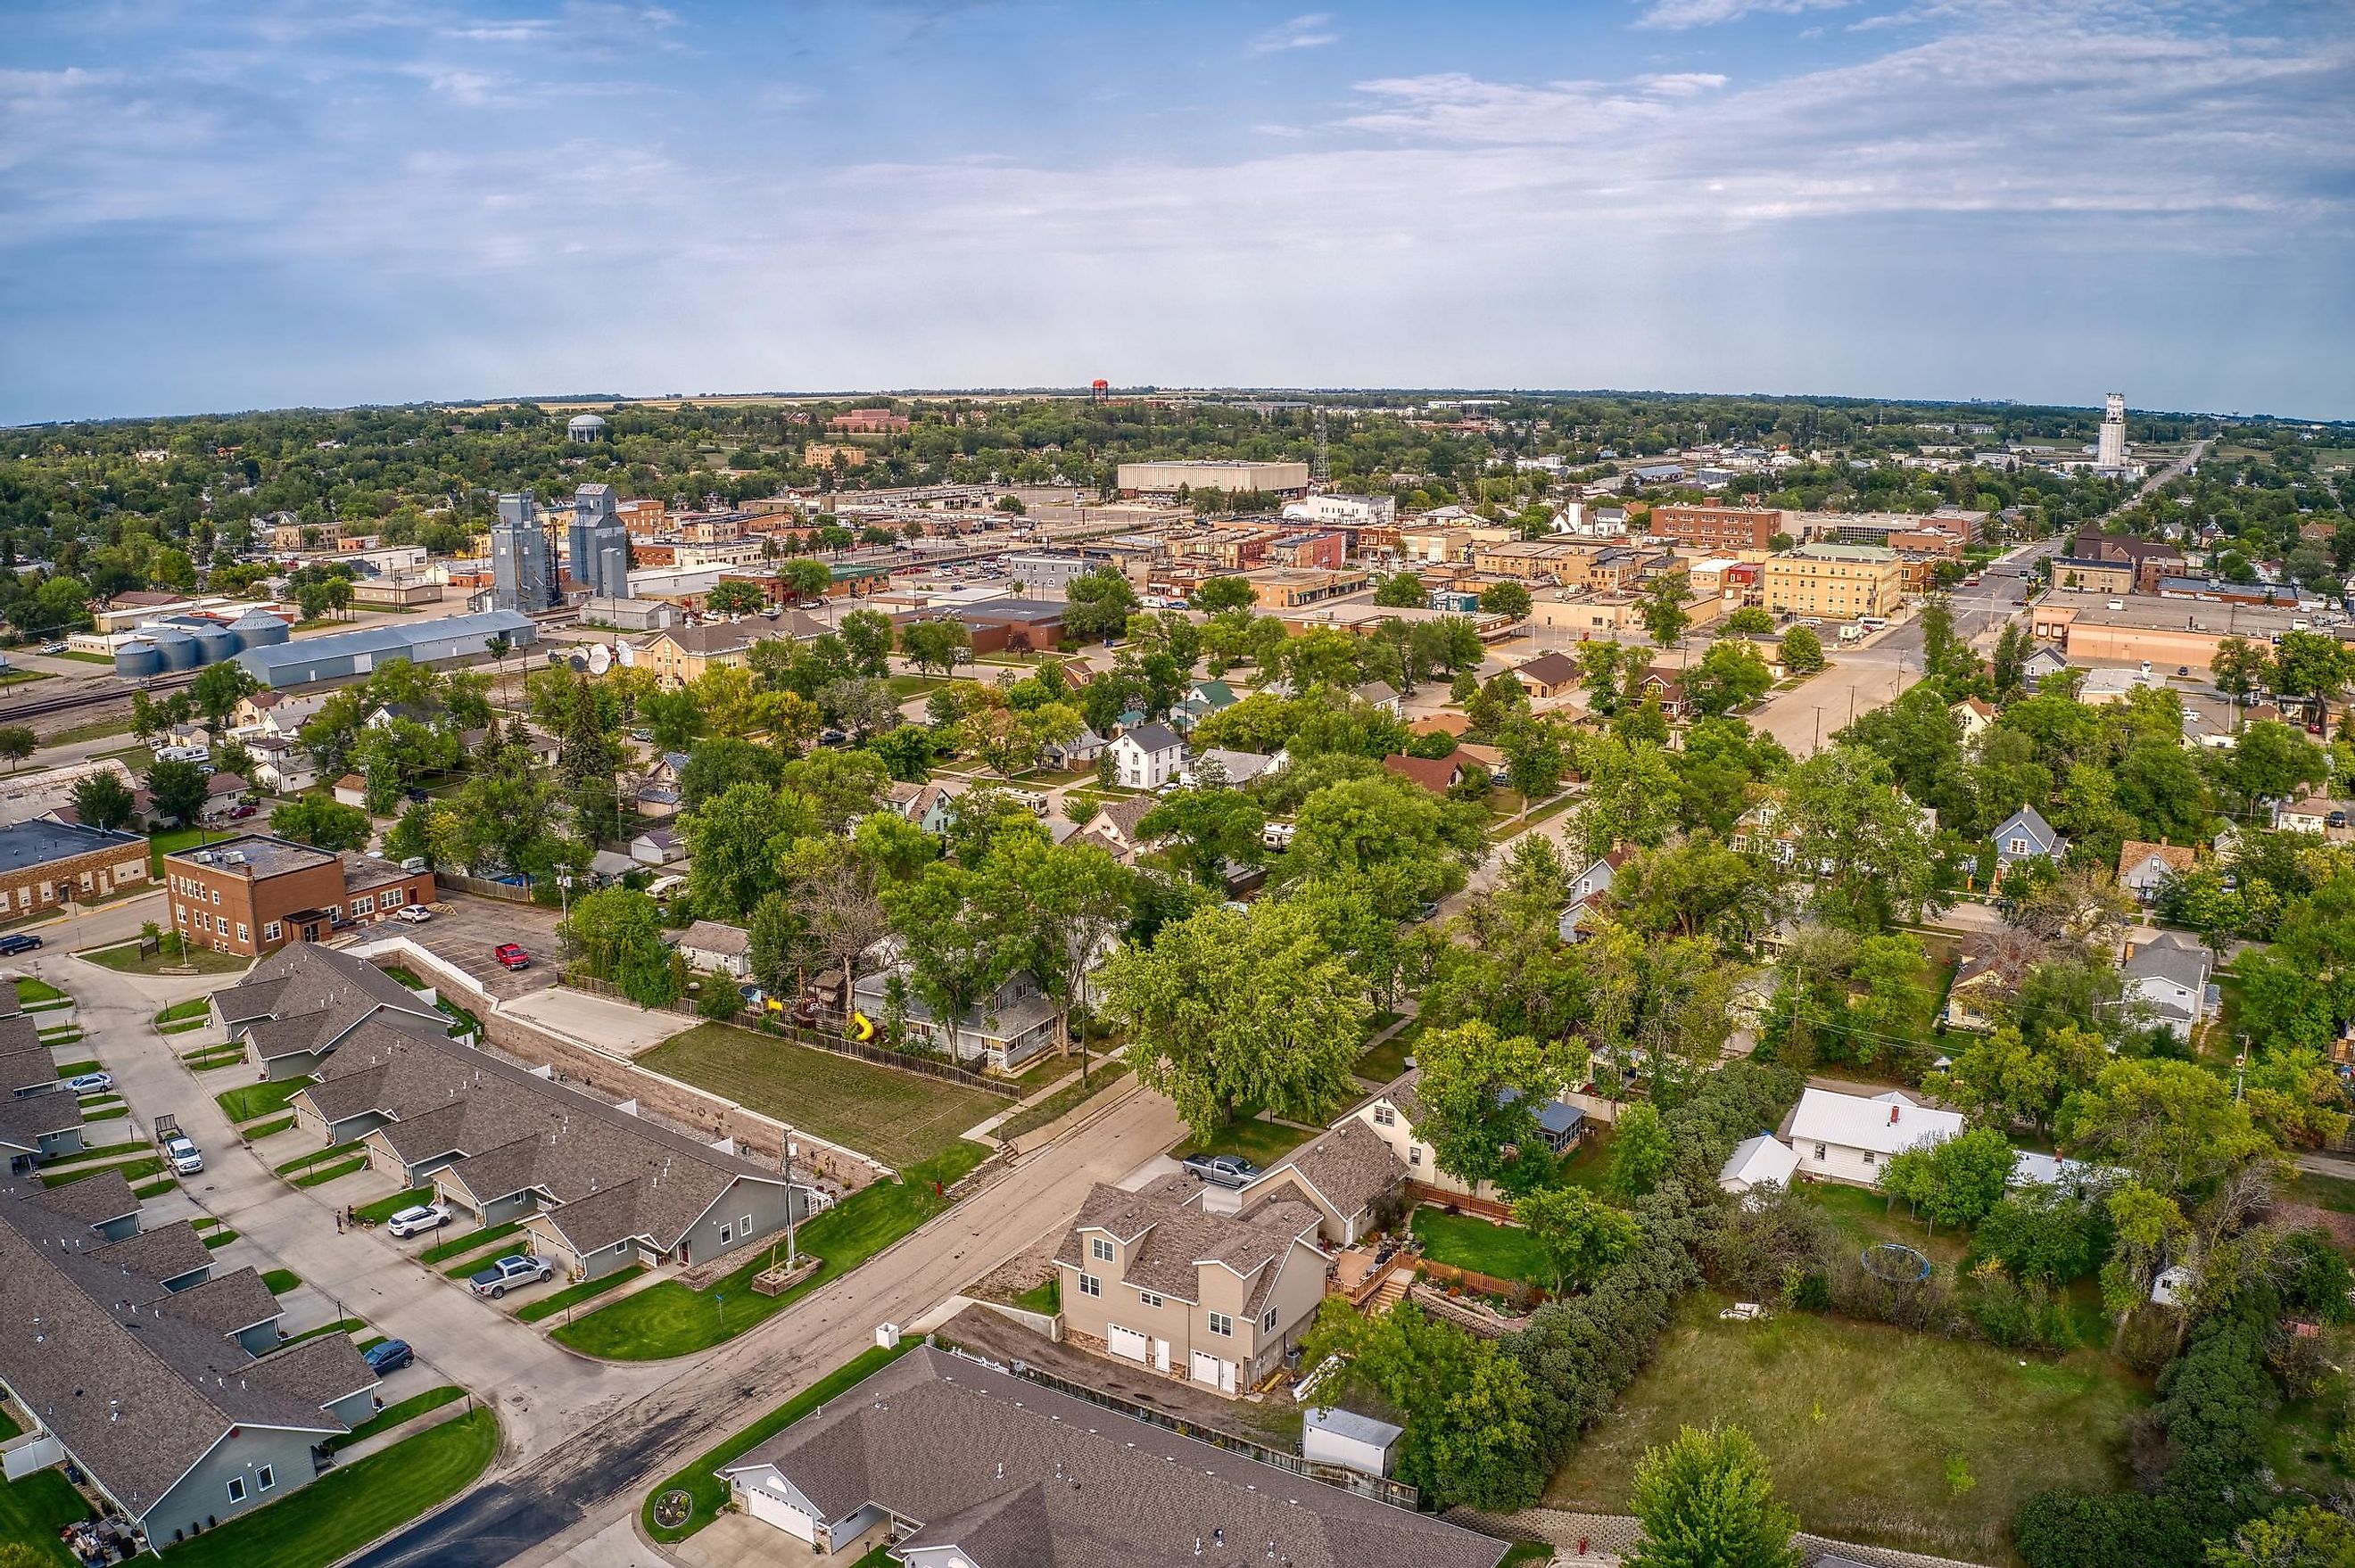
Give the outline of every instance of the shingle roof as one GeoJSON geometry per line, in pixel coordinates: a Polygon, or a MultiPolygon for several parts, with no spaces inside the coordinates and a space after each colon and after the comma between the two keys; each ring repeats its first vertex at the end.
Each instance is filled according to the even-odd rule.
{"type": "Polygon", "coordinates": [[[1452,786],[1459,766],[1452,758],[1426,758],[1406,753],[1395,753],[1382,758],[1382,765],[1385,770],[1419,785],[1434,794],[1443,795],[1452,786]]]}
{"type": "Polygon", "coordinates": [[[735,1180],[782,1183],[783,1176],[534,1074],[471,1046],[371,1024],[356,1030],[323,1068],[321,1080],[296,1095],[331,1123],[374,1112],[389,1119],[376,1134],[400,1157],[412,1163],[455,1153],[449,1176],[485,1200],[529,1189],[545,1193],[553,1205],[545,1217],[575,1246],[588,1250],[644,1235],[666,1251],[735,1180]],[[627,1203],[609,1194],[625,1189],[627,1203]]]}
{"type": "Polygon", "coordinates": [[[710,920],[698,920],[681,932],[675,944],[681,949],[712,953],[741,957],[749,952],[750,935],[743,928],[710,920]]]}
{"type": "Polygon", "coordinates": [[[1566,655],[1556,652],[1542,655],[1524,662],[1511,672],[1517,677],[1542,685],[1558,686],[1572,681],[1578,677],[1580,667],[1576,660],[1566,655]]]}
{"type": "Polygon", "coordinates": [[[1288,1171],[1295,1172],[1345,1220],[1363,1211],[1402,1178],[1405,1169],[1389,1146],[1359,1118],[1353,1116],[1283,1158],[1253,1188],[1288,1171]]]}
{"type": "Polygon", "coordinates": [[[1302,1568],[1495,1568],[1505,1542],[1292,1475],[929,1347],[913,1350],[741,1457],[724,1474],[774,1468],[831,1519],[844,1518],[870,1502],[921,1525],[913,1542],[960,1546],[964,1556],[995,1568],[1234,1568],[1273,1561],[1302,1568]]]}
{"type": "Polygon", "coordinates": [[[75,1221],[91,1228],[140,1211],[141,1203],[119,1168],[111,1168],[54,1188],[42,1185],[36,1177],[27,1176],[18,1184],[0,1190],[27,1200],[61,1219],[75,1221]]]}
{"type": "Polygon", "coordinates": [[[1214,1214],[1149,1191],[1131,1192],[1100,1182],[1093,1187],[1056,1254],[1057,1263],[1083,1267],[1086,1253],[1081,1238],[1088,1230],[1100,1229],[1128,1242],[1141,1236],[1145,1240],[1129,1253],[1121,1278],[1127,1283],[1191,1302],[1199,1300],[1199,1264],[1220,1264],[1252,1284],[1244,1309],[1252,1313],[1276,1274],[1269,1265],[1284,1259],[1295,1244],[1313,1235],[1322,1218],[1309,1204],[1284,1197],[1264,1198],[1236,1214],[1214,1214]]]}
{"type": "Polygon", "coordinates": [[[2162,978],[2197,992],[2204,984],[2212,966],[2212,955],[2203,947],[2169,932],[2137,945],[2122,967],[2128,979],[2162,978]]]}
{"type": "Polygon", "coordinates": [[[1793,1118],[1789,1137],[1793,1145],[1819,1141],[1891,1155],[1960,1133],[1965,1119],[1954,1112],[1925,1106],[1895,1090],[1872,1098],[1811,1087],[1805,1090],[1793,1118]]]}
{"type": "Polygon", "coordinates": [[[83,1118],[77,1095],[55,1092],[0,1099],[0,1143],[25,1149],[32,1149],[40,1138],[83,1125],[83,1118]]]}
{"type": "Polygon", "coordinates": [[[216,1005],[232,1027],[242,1026],[260,1060],[325,1050],[378,1013],[413,1032],[446,1032],[449,1019],[362,957],[308,943],[293,943],[264,957],[238,985],[216,993],[216,1005]]]}
{"type": "Polygon", "coordinates": [[[2122,878],[2155,857],[2171,870],[2179,872],[2192,870],[2197,861],[2197,851],[2190,847],[2126,840],[2122,845],[2116,875],[2122,878]]]}
{"type": "Polygon", "coordinates": [[[280,1317],[284,1311],[255,1269],[249,1266],[170,1295],[156,1302],[157,1309],[218,1334],[232,1334],[280,1317]]]}
{"type": "Polygon", "coordinates": [[[1149,753],[1157,752],[1182,747],[1185,742],[1167,725],[1154,721],[1132,729],[1124,738],[1149,753]]]}

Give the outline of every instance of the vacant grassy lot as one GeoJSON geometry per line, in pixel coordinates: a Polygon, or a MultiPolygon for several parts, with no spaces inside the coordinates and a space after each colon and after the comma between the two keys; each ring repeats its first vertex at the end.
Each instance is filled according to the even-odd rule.
{"type": "Polygon", "coordinates": [[[1353,1066],[1355,1076],[1371,1083],[1387,1084],[1406,1072],[1405,1058],[1413,1054],[1422,1022],[1419,1018],[1408,1022],[1388,1040],[1367,1050],[1353,1066]]]}
{"type": "Polygon", "coordinates": [[[1550,1289],[1553,1283],[1552,1270],[1542,1249],[1526,1231],[1468,1215],[1451,1215],[1428,1207],[1415,1210],[1411,1227],[1429,1259],[1504,1279],[1518,1279],[1550,1289]]]}
{"type": "Polygon", "coordinates": [[[1545,1500],[1552,1506],[1624,1511],[1635,1465],[1645,1449],[1673,1438],[1680,1425],[1732,1419],[1749,1428],[1771,1460],[1776,1493],[1798,1511],[1805,1529],[1843,1538],[1988,1563],[2012,1563],[2008,1521],[2022,1499],[2051,1487],[2105,1488],[2126,1484],[2121,1450],[2125,1420],[2149,1398],[2146,1388],[2105,1354],[2082,1350],[2058,1361],[2027,1359],[1985,1345],[1801,1313],[1745,1324],[1717,1320],[1726,1298],[1707,1291],[1694,1296],[1665,1335],[1652,1361],[1553,1480],[1545,1500]],[[1958,1498],[1947,1485],[1946,1464],[1958,1456],[1975,1483],[1958,1498]]]}
{"type": "Polygon", "coordinates": [[[724,1024],[705,1023],[637,1058],[641,1065],[704,1088],[901,1168],[937,1155],[955,1144],[964,1130],[1005,1109],[1009,1102],[981,1091],[814,1050],[783,1039],[724,1024]]]}

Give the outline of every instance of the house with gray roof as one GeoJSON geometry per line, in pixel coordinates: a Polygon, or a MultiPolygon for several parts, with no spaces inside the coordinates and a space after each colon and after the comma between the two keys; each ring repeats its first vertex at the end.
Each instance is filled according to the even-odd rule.
{"type": "Polygon", "coordinates": [[[882,1527],[897,1537],[890,1554],[912,1568],[1495,1568],[1508,1549],[1504,1541],[1293,1474],[1092,1404],[970,1359],[923,1347],[904,1355],[719,1470],[735,1501],[751,1518],[831,1554],[882,1527]]]}
{"type": "Polygon", "coordinates": [[[750,934],[744,928],[719,922],[698,920],[680,932],[674,945],[678,953],[694,969],[740,979],[751,974],[750,934]]]}
{"type": "Polygon", "coordinates": [[[327,1335],[282,1347],[275,1298],[250,1267],[214,1279],[207,1265],[182,1266],[209,1254],[186,1221],[112,1241],[89,1218],[114,1202],[88,1203],[73,1189],[99,1183],[92,1178],[51,1190],[28,1183],[0,1187],[0,1378],[33,1419],[35,1441],[46,1440],[159,1550],[306,1486],[322,1468],[319,1446],[372,1414],[378,1381],[346,1335],[327,1335]]]}
{"type": "Polygon", "coordinates": [[[2155,1020],[2179,1040],[2187,1040],[2200,1023],[2213,1013],[2216,1003],[2211,982],[2215,956],[2206,946],[2171,932],[2163,932],[2148,940],[2129,942],[2122,966],[2126,998],[2142,1003],[2155,1020]]]}
{"type": "Polygon", "coordinates": [[[2023,805],[1995,828],[1990,836],[1995,848],[1998,878],[2012,868],[2030,860],[2058,860],[2066,851],[2066,842],[2032,805],[2023,805]]]}
{"type": "MultiPolygon", "coordinates": [[[[48,1065],[49,1087],[44,1092],[17,1092],[0,1101],[0,1156],[6,1157],[10,1175],[24,1174],[48,1161],[78,1153],[84,1147],[84,1120],[78,1095],[62,1087],[47,1051],[41,1050],[37,1065],[48,1065]]],[[[17,1070],[8,1076],[22,1078],[26,1072],[17,1070]]],[[[21,1060],[27,1054],[14,1053],[21,1060]]]]}
{"type": "MultiPolygon", "coordinates": [[[[1241,1190],[1240,1200],[1248,1204],[1286,1189],[1318,1211],[1320,1236],[1329,1248],[1348,1247],[1376,1229],[1376,1211],[1403,1182],[1407,1168],[1366,1123],[1351,1116],[1288,1155],[1241,1190]]],[[[1201,1198],[1210,1201],[1215,1190],[1205,1186],[1201,1198]]]]}
{"type": "Polygon", "coordinates": [[[1186,756],[1186,745],[1178,733],[1166,724],[1148,721],[1130,730],[1116,738],[1107,750],[1114,760],[1116,783],[1131,789],[1155,789],[1177,778],[1186,756]]]}
{"type": "Polygon", "coordinates": [[[1060,1042],[1057,1008],[1040,987],[1034,973],[1026,968],[1007,976],[959,1018],[953,1043],[930,1004],[915,991],[911,968],[891,948],[892,956],[879,968],[858,978],[854,990],[857,1008],[879,1024],[896,1007],[911,1034],[930,1049],[950,1052],[965,1066],[1002,1072],[1016,1072],[1060,1042]]]}
{"type": "Polygon", "coordinates": [[[313,1074],[331,1052],[365,1022],[380,1019],[409,1032],[446,1035],[450,1018],[363,957],[308,942],[292,942],[262,958],[238,984],[215,992],[211,1015],[231,1041],[243,1043],[266,1078],[274,1080],[313,1074]]]}
{"type": "Polygon", "coordinates": [[[446,1037],[413,1033],[380,1019],[362,1023],[322,1066],[319,1082],[298,1092],[290,1103],[299,1127],[329,1146],[359,1139],[374,1168],[395,1173],[406,1188],[432,1186],[440,1198],[490,1225],[521,1220],[533,1251],[554,1261],[577,1280],[593,1279],[633,1263],[693,1264],[765,1239],[807,1211],[810,1195],[781,1174],[446,1037]]]}
{"type": "Polygon", "coordinates": [[[1188,1200],[1200,1184],[1187,1177],[1172,1177],[1135,1193],[1100,1182],[1092,1189],[1056,1253],[1067,1338],[1226,1395],[1250,1392],[1282,1365],[1284,1354],[1305,1332],[1322,1298],[1328,1254],[1316,1244],[1321,1212],[1284,1188],[1222,1212],[1188,1200]]]}

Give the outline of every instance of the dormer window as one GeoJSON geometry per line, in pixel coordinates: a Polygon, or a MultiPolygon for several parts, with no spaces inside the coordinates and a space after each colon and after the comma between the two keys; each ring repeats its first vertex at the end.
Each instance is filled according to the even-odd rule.
{"type": "Polygon", "coordinates": [[[1112,1241],[1101,1236],[1092,1236],[1090,1240],[1091,1257],[1099,1262],[1110,1263],[1115,1260],[1115,1249],[1112,1241]]]}

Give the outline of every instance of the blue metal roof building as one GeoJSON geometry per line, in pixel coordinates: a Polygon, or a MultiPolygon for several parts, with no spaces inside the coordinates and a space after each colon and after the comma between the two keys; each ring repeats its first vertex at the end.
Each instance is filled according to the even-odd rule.
{"type": "Polygon", "coordinates": [[[517,649],[537,641],[537,625],[528,616],[511,610],[493,610],[408,624],[383,624],[267,646],[250,647],[234,657],[263,688],[276,688],[361,677],[389,660],[404,659],[418,665],[483,656],[492,636],[504,633],[517,649]]]}

